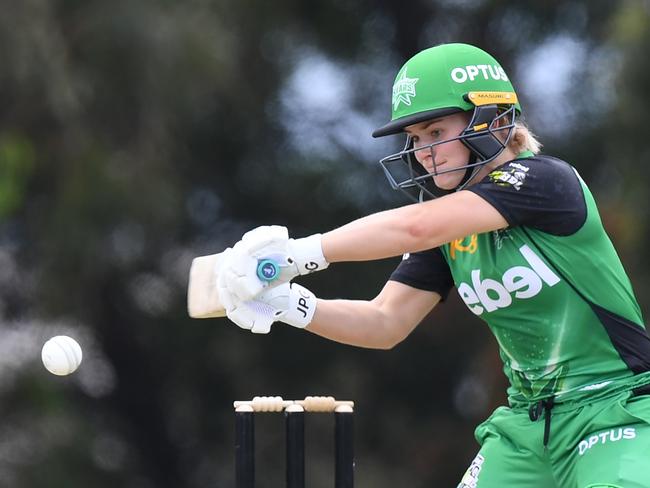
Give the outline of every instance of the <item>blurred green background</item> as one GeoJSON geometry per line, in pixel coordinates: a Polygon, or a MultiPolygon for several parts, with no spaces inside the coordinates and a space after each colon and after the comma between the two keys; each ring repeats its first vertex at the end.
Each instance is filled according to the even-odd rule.
{"type": "MultiPolygon", "coordinates": [[[[391,82],[402,62],[419,50],[441,42],[469,42],[485,48],[501,61],[518,89],[529,125],[545,143],[544,152],[565,158],[577,167],[598,198],[605,225],[618,249],[646,314],[649,304],[648,222],[650,67],[650,1],[564,1],[440,0],[436,1],[254,0],[0,0],[0,487],[188,488],[234,487],[232,401],[267,393],[296,399],[312,393],[356,400],[357,486],[364,488],[455,486],[477,450],[472,428],[506,399],[495,342],[484,325],[464,309],[455,293],[401,345],[390,351],[363,350],[336,344],[279,324],[267,337],[248,334],[224,319],[197,321],[186,317],[185,293],[191,257],[221,250],[255,225],[285,224],[296,237],[334,228],[362,215],[409,203],[386,184],[377,159],[401,147],[402,139],[372,140],[370,132],[389,118],[391,82]],[[78,338],[86,355],[79,372],[64,378],[52,376],[40,365],[40,347],[47,338],[62,333],[78,338]]],[[[399,259],[367,264],[343,264],[300,280],[322,298],[374,298],[399,259]]],[[[282,419],[269,416],[257,421],[259,486],[280,487],[284,474],[282,419]]],[[[313,488],[333,486],[331,418],[308,418],[308,480],[313,488]]]]}

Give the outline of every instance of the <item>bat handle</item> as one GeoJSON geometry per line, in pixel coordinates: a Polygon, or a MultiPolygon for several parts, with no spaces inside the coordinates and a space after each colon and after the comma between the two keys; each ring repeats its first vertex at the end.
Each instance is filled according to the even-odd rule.
{"type": "Polygon", "coordinates": [[[260,280],[265,282],[269,282],[273,281],[279,277],[280,273],[280,268],[276,261],[272,259],[263,259],[258,261],[257,270],[257,275],[260,280]]]}

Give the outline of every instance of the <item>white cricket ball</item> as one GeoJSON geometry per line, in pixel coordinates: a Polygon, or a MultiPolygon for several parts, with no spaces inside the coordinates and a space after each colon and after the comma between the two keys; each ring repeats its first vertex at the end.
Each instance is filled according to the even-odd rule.
{"type": "Polygon", "coordinates": [[[82,360],[82,351],[80,346],[73,338],[66,336],[55,336],[47,341],[43,346],[41,355],[43,364],[48,371],[55,375],[64,376],[72,373],[78,368],[82,360]]]}

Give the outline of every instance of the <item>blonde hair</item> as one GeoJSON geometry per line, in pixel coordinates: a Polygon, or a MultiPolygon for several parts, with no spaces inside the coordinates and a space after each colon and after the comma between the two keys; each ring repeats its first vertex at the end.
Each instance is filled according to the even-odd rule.
{"type": "Polygon", "coordinates": [[[516,121],[515,123],[514,132],[508,144],[517,154],[524,151],[530,151],[534,154],[538,154],[542,147],[542,143],[538,140],[536,135],[521,121],[516,121]]]}

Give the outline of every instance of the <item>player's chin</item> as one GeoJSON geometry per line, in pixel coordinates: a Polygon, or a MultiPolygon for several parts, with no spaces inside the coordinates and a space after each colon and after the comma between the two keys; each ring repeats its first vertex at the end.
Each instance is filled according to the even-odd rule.
{"type": "Polygon", "coordinates": [[[448,173],[439,175],[433,177],[433,179],[436,186],[437,187],[442,190],[453,190],[459,185],[462,178],[452,173],[448,173]]]}

